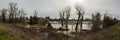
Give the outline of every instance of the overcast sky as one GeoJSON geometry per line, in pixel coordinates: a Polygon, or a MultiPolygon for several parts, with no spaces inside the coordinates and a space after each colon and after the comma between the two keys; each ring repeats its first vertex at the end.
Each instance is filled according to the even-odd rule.
{"type": "MultiPolygon", "coordinates": [[[[56,18],[59,17],[59,11],[61,11],[64,7],[69,6],[74,6],[75,5],[77,1],[80,1],[80,3],[83,7],[84,8],[86,13],[85,12],[85,17],[88,18],[90,18],[92,13],[95,13],[97,11],[101,12],[103,14],[107,11],[110,16],[111,14],[111,16],[119,18],[120,16],[120,0],[4,0],[0,0],[0,10],[4,8],[8,8],[7,9],[9,8],[9,3],[12,2],[19,4],[17,6],[20,10],[22,8],[26,11],[27,15],[28,16],[32,15],[34,10],[38,11],[38,16],[44,16],[42,17],[49,16],[54,18],[55,16],[56,18]]],[[[73,11],[71,14],[71,18],[73,18],[77,17],[77,16],[73,11]]]]}

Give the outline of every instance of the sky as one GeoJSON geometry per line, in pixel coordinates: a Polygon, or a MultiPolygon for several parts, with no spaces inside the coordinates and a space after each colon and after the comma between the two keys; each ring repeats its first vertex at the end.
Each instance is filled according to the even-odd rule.
{"type": "Polygon", "coordinates": [[[66,7],[67,6],[71,6],[72,10],[73,9],[71,12],[71,18],[77,18],[77,14],[73,11],[74,10],[74,5],[77,3],[81,5],[82,5],[83,9],[84,7],[85,14],[85,18],[91,18],[91,14],[95,13],[96,11],[101,12],[102,15],[107,12],[108,12],[108,15],[118,18],[120,18],[120,0],[0,0],[0,10],[4,8],[8,8],[7,9],[9,8],[9,3],[12,2],[17,3],[17,7],[20,9],[24,9],[27,14],[27,16],[29,16],[33,15],[34,11],[34,10],[38,11],[38,16],[45,17],[45,16],[49,16],[53,18],[59,18],[59,11],[60,11],[66,7]]]}

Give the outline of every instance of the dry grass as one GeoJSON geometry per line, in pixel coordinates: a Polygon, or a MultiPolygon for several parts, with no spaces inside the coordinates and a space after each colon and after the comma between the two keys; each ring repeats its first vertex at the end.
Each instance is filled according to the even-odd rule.
{"type": "Polygon", "coordinates": [[[90,33],[86,35],[79,35],[78,34],[77,39],[82,40],[120,40],[119,37],[120,39],[120,24],[116,24],[118,25],[115,25],[111,27],[101,30],[97,32],[90,33]]]}

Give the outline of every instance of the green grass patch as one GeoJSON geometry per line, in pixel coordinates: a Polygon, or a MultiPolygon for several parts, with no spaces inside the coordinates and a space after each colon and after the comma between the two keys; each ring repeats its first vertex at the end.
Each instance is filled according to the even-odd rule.
{"type": "Polygon", "coordinates": [[[98,40],[120,40],[120,25],[115,25],[117,26],[114,26],[110,29],[105,31],[108,33],[102,32],[102,33],[106,34],[101,37],[99,35],[98,40]]]}
{"type": "Polygon", "coordinates": [[[0,24],[0,30],[5,30],[6,29],[5,25],[0,24]]]}
{"type": "Polygon", "coordinates": [[[1,35],[0,33],[0,40],[23,40],[23,38],[17,37],[14,35],[12,35],[8,34],[10,35],[5,34],[1,35]]]}
{"type": "Polygon", "coordinates": [[[0,40],[23,40],[23,38],[19,35],[18,37],[17,31],[13,30],[9,30],[12,28],[9,28],[3,24],[0,24],[0,40]],[[15,32],[14,33],[14,31],[15,31],[15,32]]]}

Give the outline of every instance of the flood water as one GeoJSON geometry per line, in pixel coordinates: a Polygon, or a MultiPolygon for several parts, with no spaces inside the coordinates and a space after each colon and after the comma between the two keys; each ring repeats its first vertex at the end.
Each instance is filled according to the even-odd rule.
{"type": "MultiPolygon", "coordinates": [[[[65,26],[62,27],[60,22],[54,21],[50,21],[50,22],[53,27],[54,28],[58,29],[59,28],[65,28],[65,26]]],[[[93,26],[89,23],[91,22],[83,22],[82,27],[83,30],[90,30],[90,27],[93,26]]],[[[76,23],[75,25],[75,23],[71,23],[67,25],[69,26],[68,27],[69,31],[67,32],[75,32],[76,23]]],[[[78,25],[78,31],[80,31],[80,25],[78,25]]]]}

